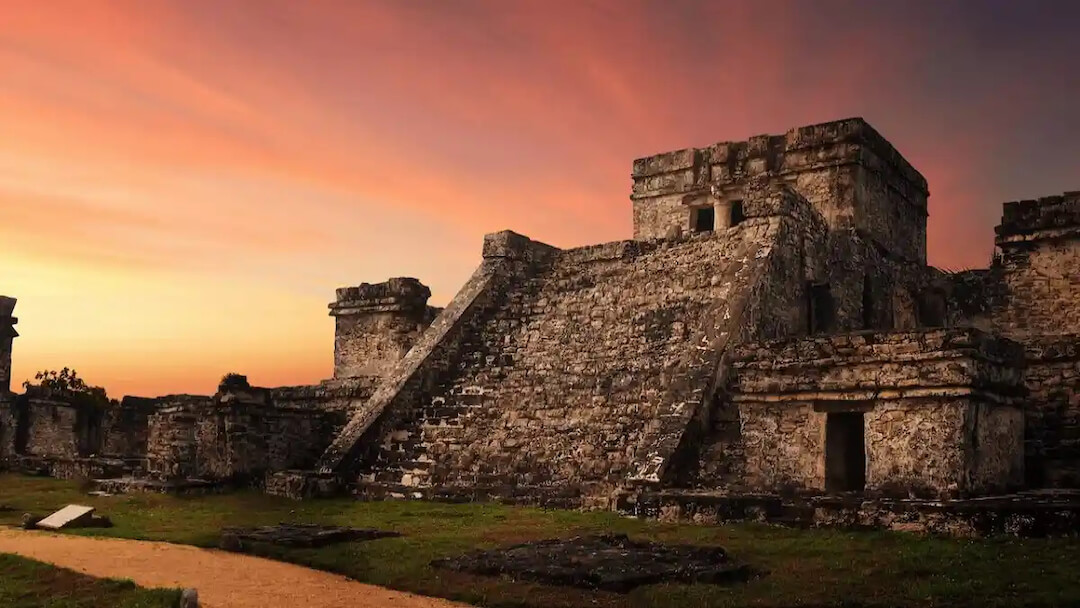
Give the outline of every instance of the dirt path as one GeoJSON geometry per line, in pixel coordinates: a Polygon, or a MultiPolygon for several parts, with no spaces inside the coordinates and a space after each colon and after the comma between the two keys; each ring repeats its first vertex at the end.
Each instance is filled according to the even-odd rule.
{"type": "Polygon", "coordinates": [[[465,605],[359,583],[340,576],[285,563],[232,553],[164,543],[115,539],[93,538],[0,528],[0,552],[12,553],[99,577],[130,579],[145,587],[194,587],[199,593],[200,606],[212,608],[263,608],[268,607],[355,608],[359,607],[384,608],[459,608],[465,605]]]}

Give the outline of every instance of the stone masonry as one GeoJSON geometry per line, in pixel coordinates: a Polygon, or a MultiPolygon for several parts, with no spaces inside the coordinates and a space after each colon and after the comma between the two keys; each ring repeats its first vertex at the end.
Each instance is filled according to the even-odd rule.
{"type": "Polygon", "coordinates": [[[15,455],[15,440],[17,420],[14,405],[15,397],[11,392],[11,372],[13,339],[19,335],[14,327],[18,321],[13,315],[17,299],[0,295],[0,469],[15,455]]]}
{"type": "Polygon", "coordinates": [[[414,278],[394,278],[387,282],[373,285],[369,284],[338,289],[336,301],[330,304],[331,315],[336,319],[334,379],[339,379],[362,376],[378,377],[386,373],[411,347],[438,313],[439,309],[426,306],[431,291],[414,278]]]}
{"type": "Polygon", "coordinates": [[[562,250],[509,231],[486,235],[479,266],[444,310],[428,307],[429,289],[413,278],[339,289],[329,311],[336,323],[333,377],[315,385],[264,389],[228,377],[215,395],[125,399],[95,422],[69,416],[64,406],[0,397],[0,455],[76,460],[106,457],[135,460],[126,473],[161,479],[229,480],[305,497],[347,488],[361,496],[505,501],[592,507],[673,503],[678,495],[745,497],[781,496],[956,500],[1033,489],[1080,488],[1080,192],[1005,204],[990,268],[950,274],[926,264],[927,180],[865,121],[855,118],[637,159],[632,168],[633,239],[562,250]]]}

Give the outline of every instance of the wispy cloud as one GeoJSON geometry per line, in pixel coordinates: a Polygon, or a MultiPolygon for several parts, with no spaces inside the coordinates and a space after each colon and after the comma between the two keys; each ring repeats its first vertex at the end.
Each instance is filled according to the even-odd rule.
{"type": "Polygon", "coordinates": [[[113,391],[209,390],[219,374],[236,368],[265,383],[311,381],[329,373],[332,326],[324,308],[335,286],[413,274],[432,286],[436,303],[447,301],[478,261],[481,234],[508,227],[563,247],[624,238],[630,234],[629,168],[632,158],[689,145],[703,145],[851,115],[868,118],[928,177],[931,186],[930,259],[947,267],[985,264],[1001,201],[1074,188],[1080,154],[1080,119],[1068,101],[1077,98],[1080,43],[1070,28],[1080,10],[1048,2],[902,3],[756,1],[428,2],[376,1],[57,0],[6,5],[0,15],[0,258],[0,290],[19,297],[24,330],[16,353],[17,374],[82,360],[113,391]]]}

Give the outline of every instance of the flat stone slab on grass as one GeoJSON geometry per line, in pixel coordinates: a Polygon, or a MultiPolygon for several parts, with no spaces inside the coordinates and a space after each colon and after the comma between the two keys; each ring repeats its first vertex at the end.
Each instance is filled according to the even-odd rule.
{"type": "Polygon", "coordinates": [[[94,507],[79,505],[68,505],[36,523],[37,528],[56,530],[71,527],[75,527],[91,521],[94,510],[94,507]]]}
{"type": "Polygon", "coordinates": [[[698,582],[719,584],[746,581],[753,573],[749,567],[734,563],[723,548],[686,545],[665,545],[657,543],[632,541],[625,535],[594,535],[574,538],[537,541],[494,550],[473,552],[459,557],[432,561],[434,567],[487,576],[507,575],[513,578],[555,585],[621,592],[626,592],[638,586],[663,582],[698,582]]]}
{"type": "Polygon", "coordinates": [[[341,542],[356,541],[401,536],[397,532],[358,528],[319,525],[315,524],[284,524],[250,528],[223,528],[222,533],[222,547],[228,549],[242,548],[244,542],[258,542],[295,547],[318,547],[341,542]]]}

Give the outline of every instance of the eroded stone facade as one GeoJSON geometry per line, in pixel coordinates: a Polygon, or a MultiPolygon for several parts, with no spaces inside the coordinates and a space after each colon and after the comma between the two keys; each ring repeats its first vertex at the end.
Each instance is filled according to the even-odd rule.
{"type": "Polygon", "coordinates": [[[506,231],[485,236],[480,266],[444,310],[428,307],[429,290],[413,278],[339,289],[330,308],[336,324],[334,377],[313,386],[260,389],[232,379],[213,396],[128,400],[101,416],[100,430],[81,443],[78,418],[55,425],[18,422],[20,407],[0,408],[0,450],[40,455],[42,439],[5,441],[5,421],[48,441],[53,458],[86,459],[89,446],[107,456],[142,459],[132,472],[162,479],[196,478],[264,483],[270,492],[309,497],[349,488],[360,495],[501,500],[593,507],[669,503],[672,493],[717,496],[813,495],[953,499],[1033,488],[1080,488],[1080,193],[1005,204],[993,262],[988,269],[951,274],[926,265],[927,182],[883,137],[861,119],[849,119],[736,142],[675,151],[633,161],[633,239],[564,250],[506,231]]]}

